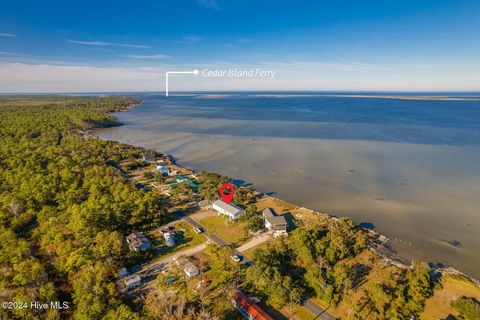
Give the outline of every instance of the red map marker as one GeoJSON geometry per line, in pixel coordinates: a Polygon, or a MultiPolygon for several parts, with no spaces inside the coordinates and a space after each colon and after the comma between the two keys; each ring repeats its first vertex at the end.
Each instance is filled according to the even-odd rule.
{"type": "Polygon", "coordinates": [[[220,186],[219,191],[221,197],[224,202],[228,204],[233,199],[235,192],[235,188],[233,184],[229,183],[225,183],[220,186]],[[225,191],[227,188],[229,191],[228,195],[227,193],[226,195],[225,191]]]}

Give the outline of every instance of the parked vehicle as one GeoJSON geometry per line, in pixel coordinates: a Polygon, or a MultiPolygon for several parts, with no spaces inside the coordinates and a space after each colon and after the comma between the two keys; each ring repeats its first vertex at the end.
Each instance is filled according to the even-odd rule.
{"type": "Polygon", "coordinates": [[[242,258],[241,256],[235,254],[231,256],[231,258],[233,261],[239,263],[237,262],[241,262],[242,258]]]}

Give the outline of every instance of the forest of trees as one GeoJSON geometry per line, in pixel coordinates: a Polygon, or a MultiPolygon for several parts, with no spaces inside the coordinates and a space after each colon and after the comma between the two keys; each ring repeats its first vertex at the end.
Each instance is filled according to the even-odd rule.
{"type": "Polygon", "coordinates": [[[30,301],[46,302],[53,301],[68,301],[71,308],[64,310],[0,309],[0,319],[58,319],[62,316],[77,319],[136,319],[131,310],[123,304],[116,292],[114,283],[117,268],[129,257],[122,238],[132,231],[161,223],[167,208],[167,200],[154,192],[145,192],[123,177],[118,165],[119,161],[139,158],[141,150],[127,145],[104,141],[85,135],[85,131],[92,127],[116,125],[115,119],[108,112],[124,110],[139,102],[127,97],[116,96],[101,98],[55,98],[1,99],[0,104],[0,239],[0,301],[30,301]]]}
{"type": "MultiPolygon", "coordinates": [[[[279,309],[301,301],[303,297],[315,296],[335,306],[348,297],[348,292],[364,279],[366,265],[352,265],[344,261],[356,256],[366,249],[366,243],[364,231],[355,226],[351,220],[344,218],[330,220],[321,226],[302,226],[293,231],[288,239],[283,239],[265,249],[256,251],[255,264],[246,276],[247,288],[265,299],[267,303],[279,309]]],[[[408,319],[412,316],[418,316],[422,310],[426,299],[432,294],[432,285],[428,264],[414,264],[412,268],[401,270],[387,282],[369,282],[367,288],[359,300],[350,303],[350,307],[354,312],[355,319],[408,319]]]]}
{"type": "Polygon", "coordinates": [[[354,270],[348,266],[336,263],[341,260],[356,255],[366,248],[365,237],[350,220],[343,218],[322,227],[302,227],[292,232],[290,238],[277,243],[266,250],[256,252],[256,263],[253,267],[253,272],[247,274],[247,282],[251,284],[254,291],[267,296],[267,301],[277,308],[281,308],[291,303],[299,303],[303,295],[309,292],[313,293],[328,302],[335,304],[339,302],[346,287],[351,287],[354,270]]]}

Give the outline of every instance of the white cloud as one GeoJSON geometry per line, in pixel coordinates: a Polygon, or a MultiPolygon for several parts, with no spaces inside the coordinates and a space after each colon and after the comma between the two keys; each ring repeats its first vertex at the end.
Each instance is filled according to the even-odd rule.
{"type": "Polygon", "coordinates": [[[154,54],[152,55],[127,55],[127,57],[137,59],[154,59],[152,60],[159,59],[168,59],[172,57],[167,55],[161,54],[154,54]]]}
{"type": "Polygon", "coordinates": [[[179,65],[169,64],[141,67],[137,64],[105,66],[85,65],[69,63],[65,61],[31,62],[17,60],[8,62],[0,62],[0,88],[3,93],[68,92],[148,91],[163,91],[165,86],[164,74],[168,70],[187,70],[208,68],[213,69],[218,68],[222,69],[233,68],[243,69],[258,68],[277,72],[274,79],[218,78],[209,79],[199,76],[187,76],[179,75],[171,80],[170,86],[172,90],[197,91],[246,90],[294,90],[397,91],[480,91],[480,64],[436,65],[377,65],[361,63],[302,62],[271,62],[252,65],[235,63],[230,61],[219,61],[202,64],[187,64],[179,65]]]}
{"type": "Polygon", "coordinates": [[[131,44],[117,43],[108,42],[100,41],[85,41],[79,40],[65,39],[65,41],[70,43],[83,45],[94,46],[114,46],[119,47],[140,48],[151,48],[150,46],[146,45],[131,44]]]}
{"type": "Polygon", "coordinates": [[[8,33],[0,33],[0,36],[7,37],[17,37],[17,36],[16,34],[8,33]]]}
{"type": "Polygon", "coordinates": [[[222,10],[221,9],[217,1],[215,0],[197,0],[197,3],[202,6],[206,8],[218,11],[222,10]]]}

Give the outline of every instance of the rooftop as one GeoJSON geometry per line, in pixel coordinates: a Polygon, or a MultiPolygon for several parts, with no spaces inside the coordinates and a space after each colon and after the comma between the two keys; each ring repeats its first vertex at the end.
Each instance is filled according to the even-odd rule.
{"type": "Polygon", "coordinates": [[[241,308],[250,315],[251,318],[257,320],[273,320],[273,318],[271,317],[257,305],[254,303],[249,299],[241,292],[237,290],[234,294],[233,299],[236,303],[239,308],[241,308]]]}
{"type": "Polygon", "coordinates": [[[276,212],[271,208],[267,208],[263,210],[263,215],[265,219],[269,223],[273,225],[285,225],[288,223],[287,222],[284,216],[277,216],[276,212]]]}
{"type": "Polygon", "coordinates": [[[272,217],[277,216],[277,215],[274,209],[270,208],[267,208],[263,210],[263,214],[265,218],[270,217],[272,217]]]}
{"type": "Polygon", "coordinates": [[[126,237],[126,239],[130,242],[151,243],[150,242],[143,232],[139,232],[137,233],[133,233],[126,237]]]}
{"type": "Polygon", "coordinates": [[[285,218],[282,216],[274,216],[272,217],[267,217],[265,218],[270,224],[275,225],[283,225],[287,223],[285,218]]]}
{"type": "Polygon", "coordinates": [[[239,213],[244,211],[243,209],[236,206],[232,204],[228,204],[221,200],[217,200],[212,204],[234,215],[239,214],[239,213]]]}
{"type": "Polygon", "coordinates": [[[143,156],[142,156],[144,161],[149,162],[155,162],[156,156],[155,154],[143,154],[143,156]]]}

